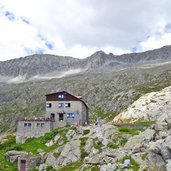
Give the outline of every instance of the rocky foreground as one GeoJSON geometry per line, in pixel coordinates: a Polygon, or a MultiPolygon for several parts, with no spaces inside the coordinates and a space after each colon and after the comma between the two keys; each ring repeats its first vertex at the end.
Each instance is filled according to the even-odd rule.
{"type": "Polygon", "coordinates": [[[72,127],[64,134],[57,134],[51,139],[44,143],[47,148],[41,148],[43,149],[37,147],[36,151],[30,152],[24,152],[24,143],[21,151],[12,150],[5,153],[6,158],[13,163],[17,162],[18,158],[26,158],[30,163],[30,168],[36,168],[41,171],[46,170],[49,168],[53,169],[58,170],[62,169],[69,170],[75,166],[75,170],[79,170],[83,171],[87,170],[92,171],[95,169],[101,171],[109,171],[126,169],[143,171],[147,170],[152,171],[170,171],[171,169],[171,116],[166,120],[158,121],[157,123],[145,130],[138,129],[124,128],[118,128],[112,125],[107,124],[95,126],[81,127],[72,127]],[[53,148],[56,144],[58,148],[53,148]],[[48,151],[47,149],[53,149],[48,151]]]}

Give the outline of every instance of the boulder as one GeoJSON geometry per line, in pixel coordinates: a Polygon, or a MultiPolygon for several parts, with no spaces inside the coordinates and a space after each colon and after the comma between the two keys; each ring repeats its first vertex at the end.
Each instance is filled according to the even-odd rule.
{"type": "Polygon", "coordinates": [[[148,162],[147,160],[149,170],[152,171],[166,171],[166,164],[162,157],[158,154],[151,152],[148,154],[148,162]]]}
{"type": "Polygon", "coordinates": [[[171,150],[171,135],[170,135],[167,137],[166,138],[165,142],[167,147],[168,147],[169,150],[171,150]]]}
{"type": "Polygon", "coordinates": [[[117,127],[116,127],[112,125],[106,124],[102,124],[104,125],[96,126],[92,126],[92,128],[90,130],[90,135],[89,137],[94,139],[96,138],[101,139],[99,138],[104,139],[109,139],[113,134],[114,136],[114,134],[119,132],[117,127]]]}
{"type": "Polygon", "coordinates": [[[124,148],[128,150],[132,150],[133,153],[143,152],[147,147],[147,144],[153,139],[155,132],[153,129],[148,129],[138,135],[136,135],[131,138],[130,137],[128,141],[125,145],[124,148]]]}
{"type": "Polygon", "coordinates": [[[103,165],[100,167],[100,171],[114,171],[116,169],[116,165],[114,164],[109,163],[105,165],[103,165]]]}
{"type": "Polygon", "coordinates": [[[93,147],[91,150],[90,155],[89,153],[89,157],[92,157],[98,153],[99,153],[99,150],[93,147]]]}
{"type": "Polygon", "coordinates": [[[60,135],[56,135],[54,138],[54,143],[57,143],[60,138],[60,135]]]}
{"type": "Polygon", "coordinates": [[[91,157],[88,156],[87,158],[86,156],[84,161],[86,164],[99,165],[106,164],[106,162],[104,160],[106,156],[104,153],[99,153],[95,155],[94,155],[91,157]]]}
{"type": "Polygon", "coordinates": [[[54,144],[53,140],[50,141],[45,144],[47,147],[53,146],[51,145],[55,145],[54,144]]]}
{"type": "Polygon", "coordinates": [[[66,136],[69,142],[76,134],[75,130],[71,130],[73,129],[69,130],[66,134],[66,136]]]}
{"type": "Polygon", "coordinates": [[[171,159],[167,160],[167,162],[166,167],[167,171],[171,171],[171,159]]]}
{"type": "Polygon", "coordinates": [[[93,140],[92,139],[88,139],[86,142],[86,144],[84,148],[87,153],[90,153],[93,146],[93,140]]]}
{"type": "Polygon", "coordinates": [[[73,140],[69,142],[62,147],[57,148],[57,149],[52,152],[48,154],[46,162],[46,164],[53,166],[53,168],[57,169],[58,168],[62,166],[64,166],[76,161],[80,160],[80,140],[73,140]]]}
{"type": "Polygon", "coordinates": [[[126,159],[123,164],[119,164],[118,167],[120,169],[126,169],[130,167],[131,163],[129,159],[126,159]]]}
{"type": "Polygon", "coordinates": [[[168,129],[168,124],[167,123],[163,121],[164,122],[157,122],[154,127],[155,130],[158,131],[163,131],[168,129]]]}
{"type": "Polygon", "coordinates": [[[39,171],[46,171],[46,167],[49,165],[46,164],[40,164],[39,169],[39,171]]]}
{"type": "Polygon", "coordinates": [[[171,151],[164,145],[166,144],[162,145],[161,149],[161,153],[162,157],[165,161],[169,159],[171,159],[171,151]]]}
{"type": "Polygon", "coordinates": [[[131,164],[130,159],[126,159],[123,164],[123,168],[129,168],[131,164]]]}

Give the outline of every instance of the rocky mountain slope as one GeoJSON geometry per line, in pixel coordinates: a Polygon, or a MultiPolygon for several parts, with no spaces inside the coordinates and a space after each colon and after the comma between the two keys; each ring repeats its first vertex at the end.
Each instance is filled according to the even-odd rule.
{"type": "Polygon", "coordinates": [[[113,121],[115,123],[123,123],[127,122],[131,123],[144,120],[147,121],[151,121],[162,120],[166,118],[171,115],[171,86],[170,86],[158,92],[154,92],[146,94],[145,95],[141,97],[131,105],[124,111],[115,117],[113,121]]]}
{"type": "MultiPolygon", "coordinates": [[[[104,119],[108,121],[113,119],[115,115],[119,113],[125,109],[142,95],[149,92],[158,91],[166,87],[171,85],[171,64],[169,60],[170,58],[170,46],[148,52],[118,56],[114,56],[111,54],[107,55],[103,52],[98,52],[88,58],[82,60],[70,58],[64,58],[67,65],[63,65],[63,69],[59,69],[60,71],[68,68],[67,60],[71,60],[70,65],[71,65],[70,70],[77,63],[84,60],[83,66],[87,69],[81,72],[70,75],[66,75],[60,78],[38,79],[31,79],[26,82],[8,82],[0,81],[0,132],[3,132],[7,130],[15,131],[16,121],[19,117],[30,116],[43,116],[45,112],[44,102],[45,104],[45,94],[56,91],[62,88],[74,94],[83,96],[84,99],[90,107],[90,120],[93,122],[98,119],[104,119]],[[127,67],[118,69],[112,65],[108,67],[113,59],[122,63],[126,63],[127,67]],[[138,63],[144,63],[139,66],[138,63]],[[147,61],[148,65],[143,61],[147,61]],[[154,61],[150,65],[150,61],[154,61]],[[146,56],[146,59],[141,58],[146,56]],[[132,63],[132,65],[128,65],[128,64],[132,63]]],[[[19,62],[18,67],[25,71],[23,74],[27,73],[31,76],[43,73],[51,72],[56,70],[47,71],[52,64],[46,66],[46,62],[48,63],[50,57],[46,57],[46,55],[41,57],[29,57],[2,62],[4,67],[0,63],[0,69],[4,75],[4,77],[12,75],[6,73],[8,69],[11,74],[13,70],[15,71],[13,77],[21,75],[15,67],[15,62],[13,61],[19,62]],[[38,68],[39,61],[41,59],[47,61],[38,68]],[[33,65],[36,69],[29,69],[29,65],[33,65]],[[27,66],[27,70],[25,67],[19,67],[23,65],[27,66]],[[46,68],[43,72],[39,69],[46,68]],[[38,62],[32,62],[31,64],[32,59],[38,62]],[[27,59],[26,63],[24,64],[25,59],[27,59]]],[[[53,60],[54,67],[58,68],[58,66],[53,60]]],[[[53,58],[58,62],[57,57],[53,58]]],[[[63,58],[61,56],[61,64],[63,58]]]]}

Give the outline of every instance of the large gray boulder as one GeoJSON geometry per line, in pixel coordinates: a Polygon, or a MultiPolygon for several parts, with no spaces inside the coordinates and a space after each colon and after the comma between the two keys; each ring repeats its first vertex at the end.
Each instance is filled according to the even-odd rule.
{"type": "Polygon", "coordinates": [[[149,171],[166,171],[166,164],[162,157],[159,155],[155,153],[151,152],[148,154],[148,163],[149,171]]]}
{"type": "Polygon", "coordinates": [[[62,147],[57,148],[57,149],[52,152],[48,154],[46,162],[46,164],[50,165],[54,168],[56,169],[62,166],[64,166],[76,161],[80,160],[80,140],[73,140],[69,142],[62,147]]]}
{"type": "Polygon", "coordinates": [[[153,129],[148,129],[138,135],[136,135],[131,138],[130,137],[127,143],[126,143],[124,147],[126,150],[130,150],[134,153],[142,152],[146,151],[144,150],[147,149],[147,146],[150,141],[153,140],[153,139],[155,132],[153,129]]]}

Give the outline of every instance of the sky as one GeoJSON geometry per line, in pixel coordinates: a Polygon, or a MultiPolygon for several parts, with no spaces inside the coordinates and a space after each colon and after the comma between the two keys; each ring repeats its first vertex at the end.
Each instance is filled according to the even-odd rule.
{"type": "Polygon", "coordinates": [[[118,55],[125,53],[140,52],[155,49],[167,45],[171,45],[171,0],[165,0],[160,1],[152,0],[73,0],[0,0],[0,61],[4,61],[10,59],[22,57],[34,54],[52,54],[66,56],[70,56],[78,58],[85,58],[97,51],[102,50],[107,53],[111,53],[118,55]]]}

